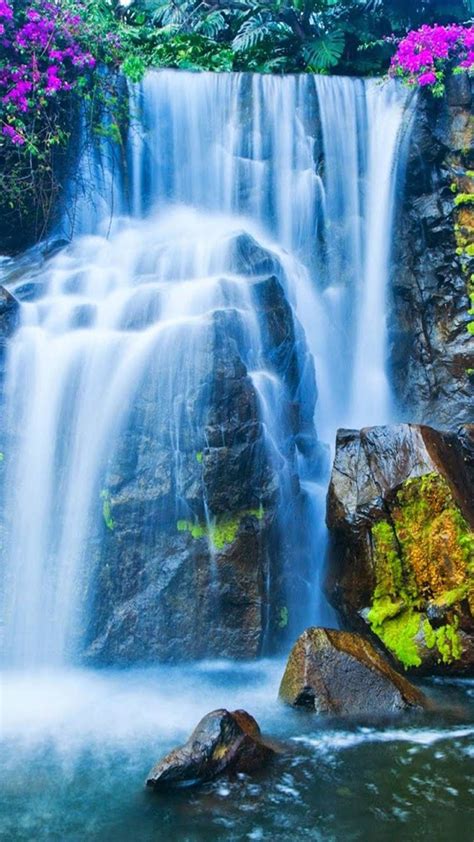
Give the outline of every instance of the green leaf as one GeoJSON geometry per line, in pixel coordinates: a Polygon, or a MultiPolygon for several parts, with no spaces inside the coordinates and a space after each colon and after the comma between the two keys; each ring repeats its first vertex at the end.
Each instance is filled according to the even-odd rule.
{"type": "Polygon", "coordinates": [[[335,30],[331,32],[322,34],[318,37],[307,44],[304,50],[304,55],[309,68],[316,70],[326,70],[337,65],[344,51],[345,45],[345,33],[341,30],[335,30]]]}
{"type": "Polygon", "coordinates": [[[290,26],[283,22],[273,20],[267,12],[260,12],[251,16],[244,21],[232,43],[233,49],[238,52],[250,50],[260,43],[265,40],[273,40],[277,41],[290,36],[293,34],[290,26]]]}
{"type": "Polygon", "coordinates": [[[204,17],[197,25],[196,30],[206,37],[213,38],[226,27],[226,23],[224,17],[221,12],[215,11],[204,17]]]}

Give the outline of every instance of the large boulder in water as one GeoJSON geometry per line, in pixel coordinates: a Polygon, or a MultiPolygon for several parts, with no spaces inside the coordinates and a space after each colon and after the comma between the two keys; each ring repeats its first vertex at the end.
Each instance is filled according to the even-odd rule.
{"type": "Polygon", "coordinates": [[[387,714],[415,707],[424,707],[426,703],[422,694],[402,676],[397,673],[375,649],[370,642],[358,634],[321,628],[309,628],[298,639],[290,655],[280,688],[279,695],[282,700],[296,707],[303,707],[321,714],[387,714]]]}
{"type": "Polygon", "coordinates": [[[328,595],[349,628],[367,633],[368,628],[383,643],[398,665],[427,672],[468,672],[474,666],[474,591],[473,587],[474,513],[474,427],[464,427],[456,434],[438,432],[426,426],[401,424],[395,426],[339,431],[328,497],[327,521],[331,532],[328,595]]]}
{"type": "Polygon", "coordinates": [[[252,772],[264,765],[274,755],[274,750],[263,741],[259,727],[255,719],[242,709],[232,712],[222,709],[218,709],[206,715],[199,723],[185,745],[172,751],[154,766],[147,778],[146,785],[156,790],[202,784],[221,774],[231,772],[252,772]]]}

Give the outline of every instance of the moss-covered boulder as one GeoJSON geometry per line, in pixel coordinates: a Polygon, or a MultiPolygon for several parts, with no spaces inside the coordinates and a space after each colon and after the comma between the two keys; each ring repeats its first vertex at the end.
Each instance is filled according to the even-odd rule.
{"type": "Polygon", "coordinates": [[[202,784],[224,773],[249,772],[255,771],[269,761],[274,754],[274,750],[263,741],[259,727],[255,719],[245,711],[241,710],[230,712],[224,709],[219,709],[208,714],[201,720],[184,746],[173,750],[154,766],[147,777],[146,786],[158,790],[202,784]]]}
{"type": "Polygon", "coordinates": [[[296,707],[303,707],[321,714],[388,714],[416,707],[425,707],[426,702],[422,694],[402,676],[396,672],[367,639],[355,633],[319,628],[309,628],[298,639],[290,655],[280,688],[279,695],[282,700],[296,707]]]}
{"type": "Polygon", "coordinates": [[[350,628],[362,631],[368,627],[400,666],[429,672],[469,672],[474,666],[474,535],[473,531],[474,473],[474,427],[464,427],[456,434],[441,433],[417,424],[338,432],[336,453],[328,497],[328,522],[331,532],[328,590],[331,599],[350,628]]]}

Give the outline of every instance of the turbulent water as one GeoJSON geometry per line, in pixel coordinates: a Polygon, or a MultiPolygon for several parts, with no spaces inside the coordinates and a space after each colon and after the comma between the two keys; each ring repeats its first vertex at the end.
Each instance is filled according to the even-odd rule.
{"type": "Polygon", "coordinates": [[[427,688],[444,712],[377,722],[325,720],[277,705],[275,698],[284,663],[266,661],[239,665],[221,662],[124,672],[71,672],[35,675],[34,682],[23,674],[10,675],[4,683],[3,738],[0,766],[0,838],[6,842],[54,841],[141,842],[206,842],[239,840],[340,842],[364,840],[417,842],[428,838],[440,842],[452,839],[468,842],[473,819],[473,789],[469,771],[473,762],[474,721],[472,717],[473,684],[465,681],[449,688],[436,685],[427,688]],[[159,796],[144,789],[143,782],[153,763],[165,752],[186,739],[201,715],[218,706],[250,709],[266,732],[281,742],[282,753],[263,774],[218,781],[200,789],[159,796]]]}
{"type": "MultiPolygon", "coordinates": [[[[297,576],[303,545],[311,561],[303,604],[288,606],[302,624],[335,621],[319,592],[326,540],[324,513],[328,463],[321,453],[333,446],[336,428],[388,422],[393,416],[386,322],[391,250],[414,100],[395,84],[328,77],[275,77],[166,71],[152,74],[130,91],[131,125],[125,161],[106,145],[89,151],[80,164],[80,181],[70,183],[60,234],[74,234],[72,243],[34,268],[3,262],[7,285],[21,297],[20,327],[9,344],[4,387],[4,426],[10,433],[1,463],[5,517],[2,526],[2,644],[6,669],[2,682],[2,787],[5,805],[0,811],[0,838],[7,840],[209,839],[420,839],[429,827],[432,839],[465,838],[461,817],[471,794],[462,772],[472,755],[472,721],[465,709],[473,688],[466,682],[451,690],[449,712],[401,722],[324,723],[278,708],[275,699],[283,664],[271,660],[238,666],[222,662],[115,672],[73,669],[83,651],[97,577],[104,574],[103,536],[112,523],[109,490],[118,458],[137,464],[147,453],[166,453],[170,490],[155,523],[190,518],[188,452],[201,459],[207,401],[188,399],[200,393],[219,314],[237,314],[231,339],[250,378],[265,434],[265,458],[278,476],[280,526],[285,535],[288,569],[297,576]],[[140,791],[148,767],[163,752],[186,737],[201,715],[218,706],[247,707],[270,733],[285,740],[285,751],[268,776],[215,784],[200,793],[161,800],[140,791]],[[276,273],[292,312],[299,376],[297,397],[290,394],[284,372],[269,363],[268,339],[255,305],[254,284],[261,280],[262,265],[242,264],[242,241],[276,273]],[[290,447],[283,407],[294,399],[315,417],[305,421],[321,442],[318,448],[290,447]],[[286,521],[295,474],[305,500],[301,521],[286,521]]],[[[204,496],[200,503],[209,534],[216,519],[204,496]]],[[[151,543],[160,537],[156,531],[142,536],[151,543]]]]}

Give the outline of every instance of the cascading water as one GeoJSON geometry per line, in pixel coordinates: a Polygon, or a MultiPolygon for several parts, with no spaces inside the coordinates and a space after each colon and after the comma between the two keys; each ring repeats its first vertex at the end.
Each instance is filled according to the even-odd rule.
{"type": "MultiPolygon", "coordinates": [[[[310,621],[332,621],[316,591],[325,549],[324,504],[326,476],[312,430],[312,369],[305,342],[314,361],[318,390],[315,423],[321,442],[332,444],[337,426],[389,421],[390,401],[386,367],[385,305],[396,185],[404,164],[399,153],[407,113],[407,93],[394,85],[326,77],[274,77],[165,71],[149,74],[130,96],[136,126],[130,134],[127,178],[91,154],[83,166],[108,191],[91,208],[88,196],[77,196],[73,244],[45,264],[34,277],[36,294],[21,306],[21,325],[9,347],[4,395],[7,428],[14,430],[7,453],[4,582],[4,650],[10,664],[66,663],[82,651],[96,577],[105,577],[101,548],[104,527],[113,527],[109,494],[124,500],[126,481],[114,478],[121,461],[142,465],[152,485],[142,488],[141,511],[149,504],[154,513],[142,533],[161,565],[167,566],[166,550],[159,543],[163,523],[201,535],[215,535],[215,512],[209,507],[204,486],[196,509],[191,506],[189,456],[201,463],[209,399],[204,373],[221,314],[225,330],[250,376],[263,426],[267,461],[279,472],[279,533],[286,532],[287,569],[295,576],[302,544],[308,546],[313,566],[301,574],[306,583],[304,610],[288,605],[297,618],[292,634],[310,621]],[[294,311],[294,337],[298,374],[290,384],[282,367],[273,362],[255,298],[255,284],[275,272],[294,311]],[[161,491],[159,507],[150,489],[157,480],[145,459],[147,449],[156,456],[158,474],[160,449],[171,455],[162,471],[170,488],[161,491]],[[281,411],[285,401],[299,403],[304,423],[294,439],[281,411]],[[236,246],[243,234],[267,257],[243,267],[236,246]],[[296,477],[306,500],[297,523],[289,499],[296,477]],[[139,414],[140,436],[132,435],[139,414]]],[[[264,511],[257,486],[248,512],[264,511]]],[[[259,610],[266,615],[271,582],[259,610]]]]}

